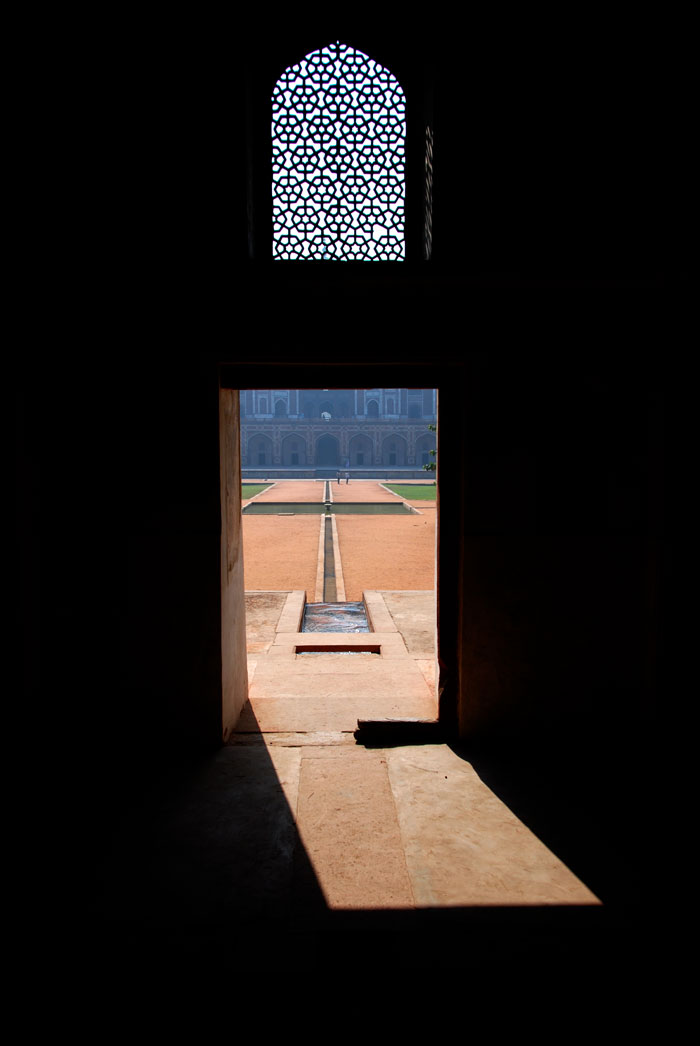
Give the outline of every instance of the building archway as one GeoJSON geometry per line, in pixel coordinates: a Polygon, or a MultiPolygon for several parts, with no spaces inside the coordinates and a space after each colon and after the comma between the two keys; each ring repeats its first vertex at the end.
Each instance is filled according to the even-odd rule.
{"type": "Polygon", "coordinates": [[[248,445],[248,463],[249,467],[267,467],[272,465],[272,458],[273,446],[271,437],[261,434],[256,434],[250,438],[248,445]]]}
{"type": "Polygon", "coordinates": [[[373,462],[373,444],[371,439],[365,434],[357,434],[352,436],[349,442],[349,451],[350,465],[353,467],[365,468],[371,466],[373,462]]]}
{"type": "Polygon", "coordinates": [[[407,458],[407,452],[406,441],[400,436],[392,434],[383,439],[381,452],[382,464],[389,467],[394,466],[405,466],[407,458]]]}
{"type": "Polygon", "coordinates": [[[433,433],[428,432],[418,438],[415,445],[416,465],[421,467],[426,464],[430,464],[434,459],[430,452],[436,449],[436,439],[433,433]]]}
{"type": "MultiPolygon", "coordinates": [[[[444,499],[449,509],[444,514],[439,479],[436,474],[437,494],[436,541],[435,547],[436,567],[434,598],[436,612],[435,655],[439,718],[447,730],[456,730],[458,721],[459,669],[454,656],[454,638],[452,624],[456,619],[454,608],[458,606],[458,593],[453,570],[442,565],[448,561],[440,553],[441,544],[448,545],[455,540],[454,488],[449,487],[444,499]],[[441,603],[447,608],[446,614],[440,615],[441,603]]],[[[225,364],[220,367],[221,390],[256,388],[269,378],[269,364],[225,364]]],[[[307,384],[299,401],[313,406],[313,382],[298,382],[299,376],[314,378],[318,373],[321,382],[328,383],[326,370],[319,365],[276,365],[281,385],[307,384]]],[[[324,467],[338,469],[341,465],[339,441],[328,432],[323,432],[314,443],[306,446],[306,467],[323,466],[319,456],[332,462],[324,467]]],[[[365,374],[360,365],[352,364],[339,368],[335,375],[339,389],[360,385],[365,374]]],[[[224,660],[234,667],[246,659],[245,624],[242,633],[229,647],[224,640],[224,660]]],[[[418,377],[414,387],[426,385],[425,378],[433,377],[432,368],[412,366],[411,373],[418,377]]],[[[228,543],[234,545],[240,538],[243,522],[238,512],[238,531],[228,535],[228,543]]],[[[400,370],[402,378],[406,372],[405,364],[393,364],[391,368],[391,378],[400,370]]],[[[240,440],[239,416],[236,410],[234,439],[240,440]]],[[[372,443],[372,460],[367,463],[370,468],[380,463],[374,460],[375,448],[371,436],[366,436],[372,443]]],[[[362,413],[364,395],[358,394],[358,411],[362,413]]],[[[244,590],[241,582],[238,598],[244,604],[244,590]]],[[[377,375],[367,366],[367,376],[374,380],[377,375]]],[[[355,454],[360,453],[359,442],[352,447],[355,454]]],[[[451,384],[446,393],[449,402],[452,388],[451,384]]],[[[235,725],[236,716],[231,716],[230,726],[235,725]]],[[[447,457],[443,449],[443,468],[447,457]]],[[[245,623],[244,607],[240,612],[245,623]]],[[[317,433],[320,425],[312,426],[317,433]]],[[[365,380],[365,388],[371,383],[365,380]]]]}
{"type": "Polygon", "coordinates": [[[282,464],[285,466],[304,466],[306,463],[306,447],[305,440],[296,434],[292,433],[282,438],[281,449],[282,464]]]}
{"type": "Polygon", "coordinates": [[[316,443],[315,463],[317,466],[336,467],[339,463],[339,444],[338,439],[330,435],[324,435],[319,437],[316,443]]]}

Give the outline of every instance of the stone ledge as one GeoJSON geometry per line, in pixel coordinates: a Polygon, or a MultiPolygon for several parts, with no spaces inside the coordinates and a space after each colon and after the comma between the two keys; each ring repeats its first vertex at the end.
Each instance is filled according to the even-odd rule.
{"type": "Polygon", "coordinates": [[[288,594],[287,599],[275,629],[276,633],[282,633],[297,632],[301,626],[304,610],[306,598],[305,590],[293,590],[288,594]]]}
{"type": "Polygon", "coordinates": [[[363,599],[367,610],[367,614],[370,626],[374,632],[383,633],[398,633],[397,627],[392,617],[387,608],[383,597],[379,591],[368,590],[363,592],[363,599]]]}
{"type": "Polygon", "coordinates": [[[297,648],[328,648],[337,652],[344,649],[373,648],[379,647],[379,657],[384,658],[408,658],[409,654],[402,637],[397,631],[388,633],[373,632],[355,633],[299,632],[286,632],[277,631],[273,645],[269,649],[267,656],[295,658],[297,654],[297,648]]]}

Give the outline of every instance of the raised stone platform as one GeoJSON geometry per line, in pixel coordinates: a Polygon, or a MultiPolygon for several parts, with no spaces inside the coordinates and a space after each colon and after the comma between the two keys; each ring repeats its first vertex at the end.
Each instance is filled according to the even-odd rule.
{"type": "MultiPolygon", "coordinates": [[[[410,627],[404,622],[413,650],[409,650],[402,634],[387,607],[382,592],[363,593],[372,632],[366,633],[307,633],[300,631],[305,601],[302,590],[287,593],[282,603],[282,593],[247,593],[246,603],[250,610],[249,641],[249,699],[238,725],[238,731],[299,731],[314,730],[354,732],[358,720],[406,717],[437,719],[434,683],[434,630],[432,652],[425,644],[417,643],[410,627]],[[302,655],[310,649],[329,652],[312,659],[302,655]],[[341,651],[359,649],[368,651],[349,658],[341,651]]],[[[412,593],[423,610],[423,620],[435,601],[431,592],[412,593]]]]}

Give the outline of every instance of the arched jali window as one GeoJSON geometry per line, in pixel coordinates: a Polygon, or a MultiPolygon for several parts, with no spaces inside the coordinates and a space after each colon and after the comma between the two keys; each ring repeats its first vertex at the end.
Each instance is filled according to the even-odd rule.
{"type": "Polygon", "coordinates": [[[285,71],[276,84],[272,99],[272,157],[273,259],[281,260],[402,261],[405,257],[405,142],[406,128],[404,91],[394,75],[367,55],[339,41],[311,53],[285,71]]]}

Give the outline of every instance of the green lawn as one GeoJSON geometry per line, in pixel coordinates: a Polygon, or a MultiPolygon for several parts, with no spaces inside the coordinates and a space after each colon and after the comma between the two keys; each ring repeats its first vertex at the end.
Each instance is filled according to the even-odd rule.
{"type": "Polygon", "coordinates": [[[409,500],[421,500],[432,501],[436,500],[436,486],[433,484],[409,484],[400,484],[386,483],[383,485],[400,496],[409,500]]]}
{"type": "Polygon", "coordinates": [[[272,484],[259,483],[261,484],[249,483],[242,483],[242,499],[249,499],[268,488],[272,484]]]}

